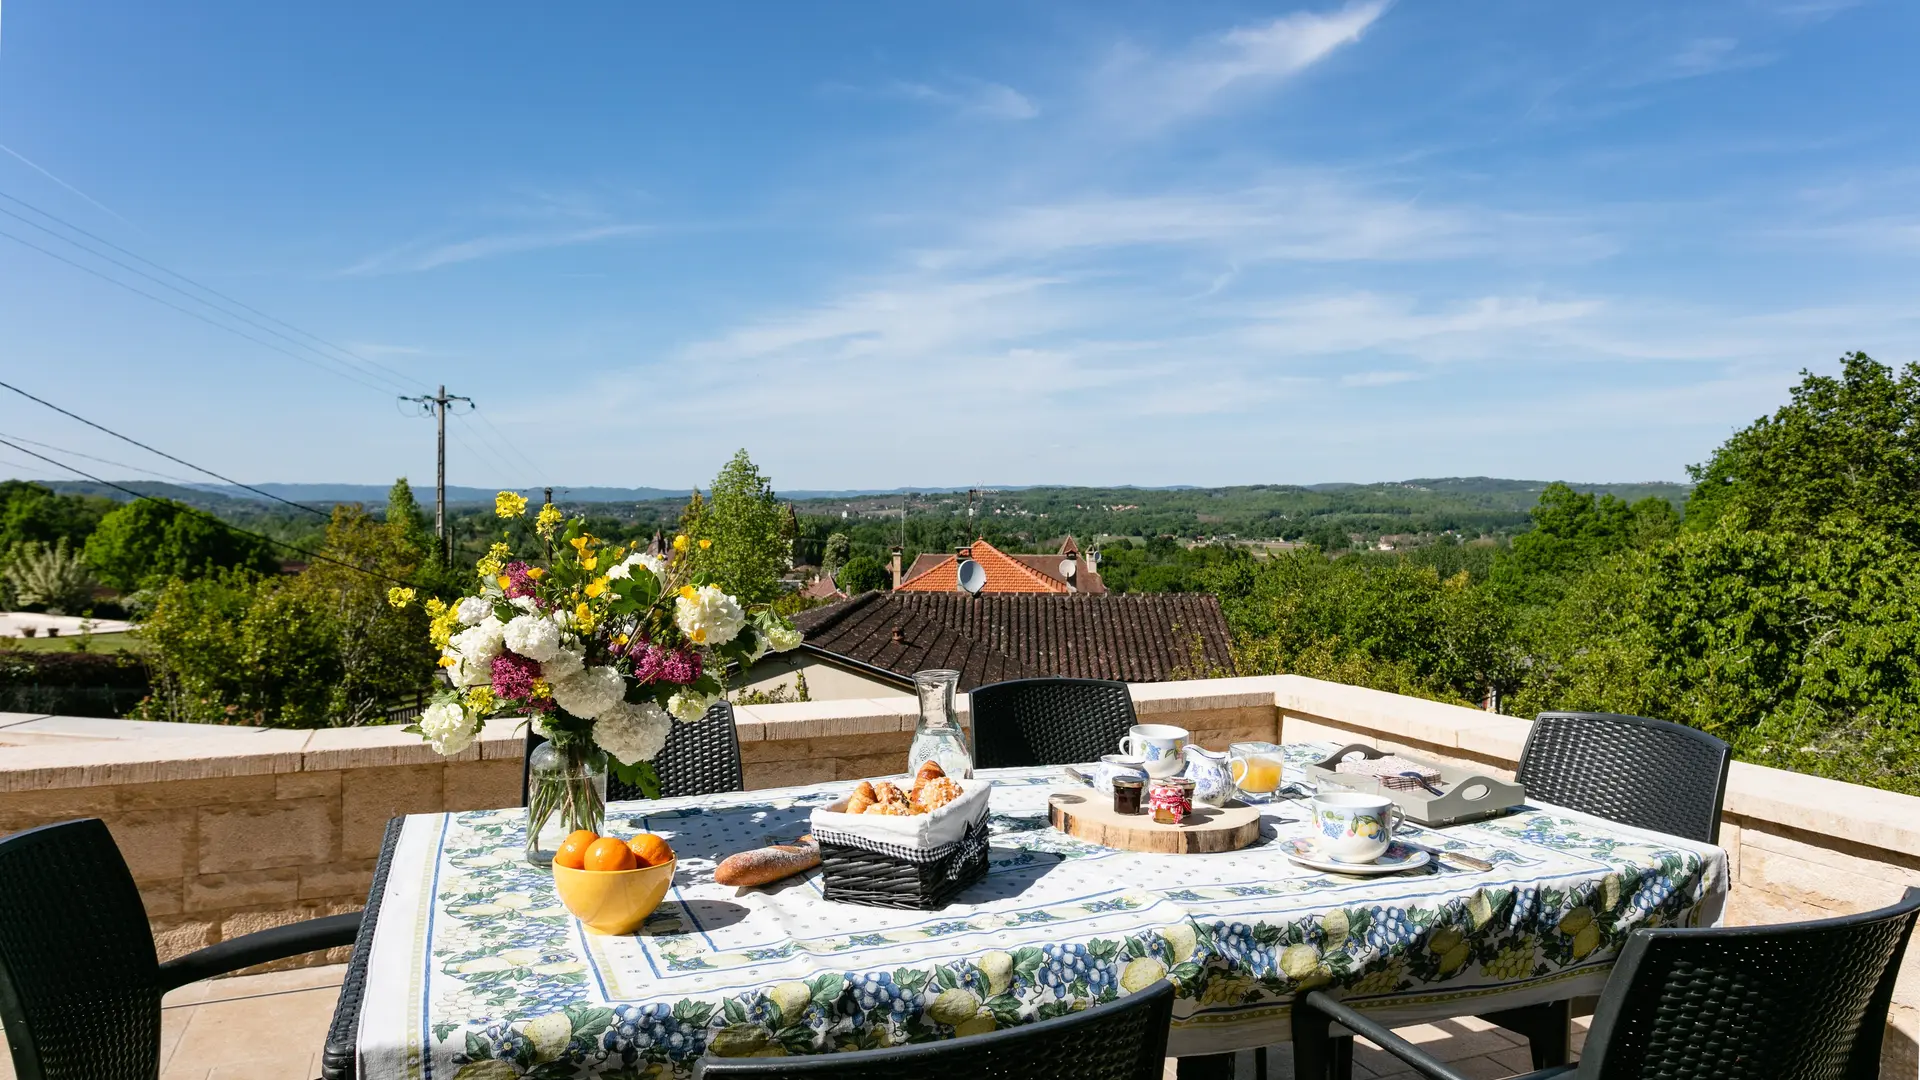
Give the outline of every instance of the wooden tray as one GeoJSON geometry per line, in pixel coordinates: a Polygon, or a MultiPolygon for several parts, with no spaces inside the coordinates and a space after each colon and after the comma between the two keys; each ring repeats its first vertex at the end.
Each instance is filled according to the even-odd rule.
{"type": "Polygon", "coordinates": [[[1335,771],[1339,762],[1354,753],[1370,759],[1386,756],[1386,752],[1363,744],[1351,744],[1321,761],[1309,765],[1307,772],[1321,790],[1339,789],[1383,796],[1397,804],[1412,822],[1433,828],[1479,820],[1501,814],[1525,801],[1523,786],[1486,775],[1480,771],[1423,761],[1403,753],[1398,756],[1423,763],[1441,774],[1435,782],[1443,794],[1437,795],[1422,788],[1403,790],[1386,787],[1376,777],[1335,771]]]}
{"type": "Polygon", "coordinates": [[[1054,792],[1049,798],[1049,816],[1053,827],[1075,838],[1121,850],[1176,854],[1228,852],[1249,846],[1260,837],[1260,811],[1237,801],[1218,808],[1199,804],[1180,826],[1156,824],[1150,814],[1120,815],[1113,812],[1111,797],[1089,789],[1054,792]]]}

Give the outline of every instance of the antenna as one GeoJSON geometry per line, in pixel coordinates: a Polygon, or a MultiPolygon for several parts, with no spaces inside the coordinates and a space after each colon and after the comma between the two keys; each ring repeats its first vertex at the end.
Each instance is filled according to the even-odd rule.
{"type": "Polygon", "coordinates": [[[981,564],[971,558],[960,562],[957,568],[957,575],[959,587],[971,596],[977,596],[987,585],[987,576],[981,564]]]}

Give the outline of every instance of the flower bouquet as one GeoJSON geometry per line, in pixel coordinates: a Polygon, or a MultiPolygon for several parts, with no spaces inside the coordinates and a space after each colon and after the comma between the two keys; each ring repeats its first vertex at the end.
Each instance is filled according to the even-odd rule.
{"type": "MultiPolygon", "coordinates": [[[[602,541],[549,505],[540,510],[533,529],[553,553],[542,565],[516,558],[507,543],[496,543],[476,565],[480,590],[450,605],[429,599],[430,633],[449,683],[412,728],[442,754],[456,754],[470,745],[487,716],[523,714],[548,741],[529,762],[528,859],[547,863],[562,838],[576,830],[601,831],[608,770],[650,797],[659,793],[659,779],[650,761],[662,750],[674,722],[697,722],[720,697],[728,664],[749,665],[769,651],[786,651],[800,644],[800,633],[765,606],[747,607],[692,569],[687,536],[677,536],[665,558],[602,541]]],[[[526,499],[503,491],[496,499],[497,516],[511,520],[526,514],[526,499]]]]}

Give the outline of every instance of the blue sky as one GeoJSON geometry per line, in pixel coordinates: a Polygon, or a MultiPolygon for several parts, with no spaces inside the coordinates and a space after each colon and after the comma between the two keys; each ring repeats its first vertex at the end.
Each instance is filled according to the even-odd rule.
{"type": "MultiPolygon", "coordinates": [[[[1726,3],[1032,3],[595,5],[146,3],[10,0],[0,18],[0,191],[211,287],[357,356],[354,381],[229,334],[0,236],[0,370],[27,389],[199,463],[248,481],[431,481],[432,426],[397,410],[393,395],[443,382],[481,407],[451,424],[449,481],[474,485],[701,484],[742,444],[782,486],[809,488],[947,484],[1312,482],[1477,474],[1582,480],[1678,479],[1731,431],[1782,402],[1797,373],[1858,347],[1890,362],[1920,358],[1920,182],[1918,5],[1890,0],[1738,0],[1726,3]]],[[[173,476],[183,471],[3,394],[0,433],[173,476]]],[[[320,363],[318,357],[0,215],[4,231],[320,363]]],[[[58,475],[0,447],[14,475],[58,475]]],[[[114,478],[148,475],[76,458],[114,478]]]]}

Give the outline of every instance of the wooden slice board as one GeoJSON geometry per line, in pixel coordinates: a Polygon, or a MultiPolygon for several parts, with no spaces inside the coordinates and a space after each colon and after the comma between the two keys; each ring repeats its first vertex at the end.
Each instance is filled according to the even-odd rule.
{"type": "Polygon", "coordinates": [[[1089,789],[1054,792],[1049,798],[1049,814],[1052,827],[1078,839],[1116,849],[1144,852],[1181,854],[1227,852],[1250,846],[1260,837],[1260,814],[1258,809],[1235,801],[1219,808],[1196,804],[1181,826],[1157,824],[1147,812],[1136,815],[1119,815],[1113,811],[1111,796],[1089,789]]]}

